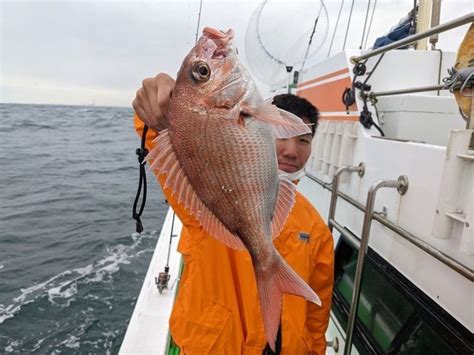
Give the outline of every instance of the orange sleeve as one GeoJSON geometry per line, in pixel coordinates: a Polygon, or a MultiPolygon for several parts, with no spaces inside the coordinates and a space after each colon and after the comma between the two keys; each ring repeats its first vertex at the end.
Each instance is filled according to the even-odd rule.
{"type": "Polygon", "coordinates": [[[322,221],[314,226],[310,238],[321,241],[315,245],[315,251],[313,254],[313,259],[315,263],[314,270],[310,276],[309,283],[310,285],[320,297],[322,303],[321,307],[311,303],[308,306],[306,324],[311,340],[311,354],[326,354],[326,342],[325,333],[328,326],[332,297],[334,278],[334,244],[332,235],[326,225],[322,221]]]}
{"type": "MultiPolygon", "coordinates": [[[[149,128],[147,132],[146,143],[145,145],[148,150],[150,150],[154,147],[153,140],[158,136],[157,132],[150,128],[149,128]]],[[[139,116],[135,113],[134,118],[134,123],[135,129],[138,135],[141,137],[143,132],[144,126],[144,122],[140,120],[139,116]]]]}

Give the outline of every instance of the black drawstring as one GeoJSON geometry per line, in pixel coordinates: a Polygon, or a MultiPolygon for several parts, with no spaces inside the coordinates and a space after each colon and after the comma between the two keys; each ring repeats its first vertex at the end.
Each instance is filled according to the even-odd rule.
{"type": "Polygon", "coordinates": [[[145,163],[143,163],[148,151],[145,147],[146,137],[148,128],[145,124],[142,134],[141,141],[141,147],[135,150],[138,157],[139,167],[139,181],[138,188],[133,207],[132,217],[136,220],[136,232],[141,233],[144,229],[140,218],[143,212],[145,205],[146,201],[147,187],[146,180],[145,163]],[[141,193],[142,187],[143,185],[143,196],[139,212],[137,214],[137,205],[141,193]]]}

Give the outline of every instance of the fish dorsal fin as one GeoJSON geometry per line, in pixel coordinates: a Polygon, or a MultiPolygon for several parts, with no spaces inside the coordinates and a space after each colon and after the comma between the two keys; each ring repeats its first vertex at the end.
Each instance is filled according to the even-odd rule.
{"type": "Polygon", "coordinates": [[[151,162],[150,170],[157,170],[157,175],[166,174],[166,179],[163,188],[171,188],[171,194],[176,196],[178,203],[182,203],[189,213],[195,217],[206,232],[225,244],[231,248],[240,250],[245,249],[245,246],[239,237],[228,230],[203,203],[196,194],[178,160],[172,146],[168,130],[163,130],[154,141],[156,145],[145,158],[151,162]]]}
{"type": "Polygon", "coordinates": [[[301,135],[312,133],[311,129],[304,122],[301,118],[283,109],[281,109],[274,105],[269,101],[264,101],[255,109],[242,109],[243,113],[250,115],[261,121],[271,124],[274,134],[276,138],[289,138],[301,135]]]}
{"type": "Polygon", "coordinates": [[[296,186],[289,180],[285,178],[280,178],[280,182],[277,200],[272,220],[272,235],[275,239],[280,233],[295,202],[296,186]]]}

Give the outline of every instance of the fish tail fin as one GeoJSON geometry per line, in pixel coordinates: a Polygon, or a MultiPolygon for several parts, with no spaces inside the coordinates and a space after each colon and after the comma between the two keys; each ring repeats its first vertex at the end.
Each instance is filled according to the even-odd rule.
{"type": "Polygon", "coordinates": [[[270,348],[275,352],[275,346],[276,338],[280,322],[282,299],[283,293],[286,293],[300,296],[315,304],[322,305],[318,296],[304,280],[279,256],[274,263],[274,264],[264,270],[256,270],[256,278],[266,337],[270,348]]]}

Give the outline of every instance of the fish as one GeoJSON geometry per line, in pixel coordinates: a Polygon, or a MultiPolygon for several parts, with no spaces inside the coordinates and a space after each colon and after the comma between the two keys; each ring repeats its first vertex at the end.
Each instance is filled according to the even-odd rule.
{"type": "Polygon", "coordinates": [[[273,240],[279,234],[295,202],[295,185],[290,181],[279,177],[275,142],[275,138],[287,138],[311,132],[310,128],[298,117],[264,100],[250,74],[240,62],[236,50],[232,45],[234,34],[233,30],[223,31],[206,27],[196,45],[185,58],[178,73],[169,108],[169,126],[156,137],[155,146],[147,156],[156,175],[166,174],[165,188],[170,188],[177,199],[199,222],[205,231],[229,247],[240,250],[248,250],[252,260],[266,338],[271,348],[275,351],[275,341],[280,322],[282,298],[283,293],[301,296],[311,302],[322,305],[318,295],[287,263],[274,247],[273,240]]]}

